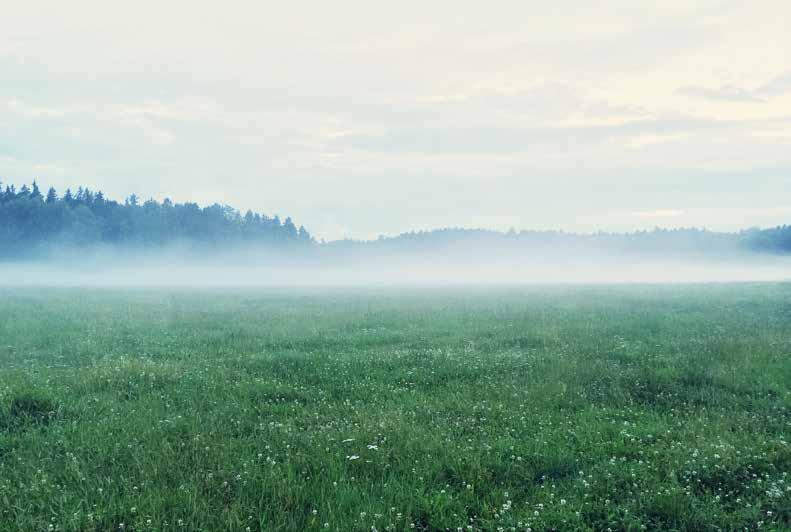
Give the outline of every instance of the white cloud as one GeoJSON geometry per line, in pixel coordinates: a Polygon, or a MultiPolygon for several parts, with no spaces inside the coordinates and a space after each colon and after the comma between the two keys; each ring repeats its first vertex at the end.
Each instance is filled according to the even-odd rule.
{"type": "Polygon", "coordinates": [[[636,211],[629,213],[632,216],[639,218],[646,218],[650,219],[663,218],[675,218],[684,216],[685,211],[677,209],[654,209],[656,210],[636,211]]]}

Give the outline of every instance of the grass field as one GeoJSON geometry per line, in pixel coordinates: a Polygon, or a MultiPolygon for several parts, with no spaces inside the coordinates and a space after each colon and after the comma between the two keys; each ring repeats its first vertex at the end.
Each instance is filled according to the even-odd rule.
{"type": "Polygon", "coordinates": [[[0,304],[0,530],[475,530],[791,529],[791,284],[441,290],[194,292],[67,290],[1,290],[0,304]]]}

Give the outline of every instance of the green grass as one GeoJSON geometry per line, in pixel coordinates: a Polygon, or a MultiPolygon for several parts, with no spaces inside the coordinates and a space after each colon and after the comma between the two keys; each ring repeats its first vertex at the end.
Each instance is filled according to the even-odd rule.
{"type": "Polygon", "coordinates": [[[791,413],[791,284],[713,286],[479,289],[288,292],[0,290],[0,530],[373,530],[498,530],[640,530],[791,529],[791,413]]]}

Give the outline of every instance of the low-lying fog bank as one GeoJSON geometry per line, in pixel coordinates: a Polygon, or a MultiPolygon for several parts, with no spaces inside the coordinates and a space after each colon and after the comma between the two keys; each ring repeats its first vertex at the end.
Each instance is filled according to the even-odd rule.
{"type": "Polygon", "coordinates": [[[734,253],[713,255],[695,254],[663,256],[656,253],[576,253],[572,250],[484,250],[423,250],[419,252],[396,253],[373,249],[352,251],[323,248],[295,251],[255,251],[240,248],[219,253],[203,254],[194,250],[172,249],[159,252],[97,248],[77,253],[54,253],[50,257],[24,261],[0,262],[0,286],[192,287],[231,287],[396,285],[489,284],[674,283],[773,281],[791,280],[791,257],[770,254],[734,253]]]}

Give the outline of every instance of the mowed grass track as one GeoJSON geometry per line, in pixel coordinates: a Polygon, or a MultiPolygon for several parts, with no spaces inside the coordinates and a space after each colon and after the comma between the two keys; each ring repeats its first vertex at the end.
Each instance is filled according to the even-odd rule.
{"type": "Polygon", "coordinates": [[[488,530],[791,529],[791,392],[791,284],[440,290],[202,292],[198,291],[0,290],[0,530],[488,530]]]}

